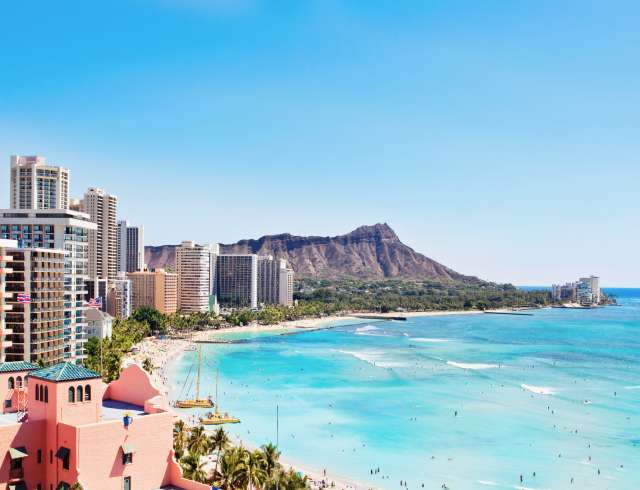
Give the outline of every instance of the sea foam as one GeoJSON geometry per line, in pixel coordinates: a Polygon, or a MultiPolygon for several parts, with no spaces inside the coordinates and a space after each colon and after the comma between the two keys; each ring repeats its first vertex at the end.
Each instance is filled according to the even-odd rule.
{"type": "Polygon", "coordinates": [[[452,366],[463,369],[472,370],[481,370],[497,368],[500,367],[496,364],[476,363],[463,363],[451,361],[447,361],[446,364],[452,366]]]}
{"type": "Polygon", "coordinates": [[[544,395],[551,395],[555,394],[556,390],[555,388],[549,387],[541,387],[524,384],[521,384],[521,387],[525,390],[529,391],[533,393],[544,395]]]}

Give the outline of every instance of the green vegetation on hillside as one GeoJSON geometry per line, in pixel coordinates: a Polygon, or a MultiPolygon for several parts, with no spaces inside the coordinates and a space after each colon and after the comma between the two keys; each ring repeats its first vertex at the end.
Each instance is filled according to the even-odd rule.
{"type": "Polygon", "coordinates": [[[393,280],[369,282],[353,280],[334,281],[324,280],[304,279],[297,282],[295,297],[302,302],[311,302],[329,305],[331,310],[376,311],[386,312],[393,311],[454,310],[473,309],[490,309],[506,307],[543,306],[551,303],[551,297],[548,291],[525,291],[508,284],[482,283],[473,284],[420,281],[397,281],[393,280]]]}

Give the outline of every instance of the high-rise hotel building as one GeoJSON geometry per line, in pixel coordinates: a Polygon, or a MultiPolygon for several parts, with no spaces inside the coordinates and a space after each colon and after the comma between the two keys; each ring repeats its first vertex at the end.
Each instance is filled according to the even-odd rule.
{"type": "Polygon", "coordinates": [[[14,209],[69,209],[69,171],[65,168],[53,165],[47,165],[44,156],[29,156],[11,155],[10,160],[10,207],[14,209]]]}
{"type": "Polygon", "coordinates": [[[115,279],[118,271],[117,230],[116,225],[117,203],[117,197],[109,194],[98,188],[89,188],[85,194],[81,204],[83,212],[89,215],[91,220],[98,226],[89,232],[89,276],[92,278],[115,279]]]}
{"type": "Polygon", "coordinates": [[[0,239],[16,240],[21,248],[55,249],[64,251],[63,277],[64,295],[64,317],[63,322],[64,360],[79,361],[85,357],[84,352],[85,334],[83,330],[86,325],[85,313],[86,309],[84,298],[86,292],[84,283],[88,279],[89,233],[96,230],[97,226],[92,222],[87,214],[64,209],[49,209],[45,210],[29,209],[0,209],[0,239]]]}
{"type": "Polygon", "coordinates": [[[157,269],[153,271],[140,271],[128,273],[127,277],[131,282],[132,310],[145,306],[149,306],[154,308],[164,314],[171,314],[177,311],[178,274],[167,272],[163,269],[157,269]]]}
{"type": "Polygon", "coordinates": [[[141,226],[130,226],[129,222],[125,220],[120,220],[117,224],[117,251],[118,257],[117,261],[118,272],[129,272],[142,271],[144,268],[144,228],[141,226]]]}
{"type": "Polygon", "coordinates": [[[258,256],[254,254],[231,254],[227,255],[217,255],[215,274],[215,291],[216,299],[220,306],[232,308],[248,308],[255,309],[258,305],[258,256]]]}
{"type": "Polygon", "coordinates": [[[65,318],[64,251],[50,248],[13,248],[6,248],[6,254],[12,257],[11,267],[5,275],[5,291],[13,295],[7,302],[12,308],[7,313],[5,321],[6,328],[5,337],[12,344],[2,349],[6,362],[23,361],[32,363],[41,362],[48,364],[54,364],[64,361],[64,322],[65,318]]]}
{"type": "Polygon", "coordinates": [[[184,313],[214,311],[216,307],[213,292],[213,283],[215,275],[216,257],[219,249],[218,245],[198,245],[191,241],[184,241],[176,249],[176,266],[178,278],[177,308],[184,313]]]}
{"type": "Polygon", "coordinates": [[[276,259],[270,256],[258,256],[257,298],[258,304],[280,304],[290,306],[293,304],[293,270],[287,267],[286,259],[276,259]]]}

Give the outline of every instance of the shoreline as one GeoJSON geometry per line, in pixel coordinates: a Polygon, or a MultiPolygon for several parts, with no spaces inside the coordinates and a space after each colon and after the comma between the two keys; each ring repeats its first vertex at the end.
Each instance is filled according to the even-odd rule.
{"type": "MultiPolygon", "coordinates": [[[[348,324],[344,322],[365,323],[369,321],[383,321],[395,316],[399,316],[398,312],[367,314],[368,318],[359,318],[354,315],[339,315],[282,322],[274,325],[262,325],[255,323],[245,326],[237,326],[193,332],[184,338],[167,337],[163,339],[155,337],[148,337],[135,346],[136,352],[129,353],[123,360],[123,366],[136,363],[142,366],[145,359],[150,359],[153,366],[151,377],[153,384],[165,394],[170,402],[169,389],[169,381],[173,366],[197,342],[207,341],[226,334],[271,332],[278,334],[326,329],[348,324]]],[[[293,461],[285,455],[281,455],[280,461],[285,469],[291,468],[308,476],[312,489],[331,488],[339,490],[375,489],[377,488],[344,476],[293,461]]],[[[472,310],[461,310],[459,311],[440,311],[404,312],[400,314],[408,318],[417,317],[480,314],[484,312],[472,310]]],[[[174,409],[173,413],[189,426],[193,426],[195,421],[191,413],[180,412],[174,409]]],[[[233,437],[234,443],[250,449],[256,448],[248,444],[239,437],[233,437]]]]}

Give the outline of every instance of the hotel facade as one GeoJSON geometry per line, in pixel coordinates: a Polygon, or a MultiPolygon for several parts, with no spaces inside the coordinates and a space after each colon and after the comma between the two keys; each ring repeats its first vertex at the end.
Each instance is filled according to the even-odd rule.
{"type": "Polygon", "coordinates": [[[29,156],[11,155],[10,160],[10,207],[16,209],[69,209],[69,170],[63,167],[52,165],[47,165],[44,156],[29,156]]]}
{"type": "Polygon", "coordinates": [[[4,302],[10,307],[6,314],[4,325],[3,336],[7,343],[2,345],[2,358],[6,361],[42,362],[47,365],[62,362],[64,358],[64,330],[65,300],[64,277],[64,250],[8,247],[4,247],[5,257],[11,257],[10,264],[1,280],[7,297],[4,302]]]}
{"type": "Polygon", "coordinates": [[[181,245],[176,248],[176,265],[178,280],[177,307],[180,312],[187,313],[212,311],[216,310],[215,299],[213,292],[214,279],[216,272],[216,257],[220,248],[216,245],[199,245],[191,241],[183,241],[181,245]]]}
{"type": "Polygon", "coordinates": [[[0,239],[16,240],[20,248],[54,249],[64,251],[64,332],[64,359],[79,363],[85,357],[84,344],[87,339],[83,330],[86,325],[85,283],[89,278],[88,272],[89,250],[89,233],[96,230],[96,224],[92,222],[87,214],[71,210],[59,209],[40,210],[32,209],[0,209],[0,239]]]}
{"type": "Polygon", "coordinates": [[[141,271],[128,273],[127,278],[131,281],[132,299],[132,310],[145,306],[149,306],[154,308],[164,314],[171,314],[177,311],[178,274],[167,272],[163,269],[157,269],[153,271],[141,271]]]}
{"type": "Polygon", "coordinates": [[[174,456],[172,434],[175,418],[163,393],[152,384],[148,374],[134,363],[123,370],[118,380],[106,385],[97,373],[72,363],[63,363],[41,369],[27,362],[0,363],[0,394],[5,401],[0,416],[0,452],[3,456],[0,466],[0,486],[7,489],[36,490],[68,490],[77,482],[86,490],[153,490],[162,489],[191,490],[210,490],[209,486],[183,478],[181,469],[174,456]]]}
{"type": "Polygon", "coordinates": [[[83,212],[89,215],[91,221],[96,224],[96,228],[89,232],[89,274],[90,278],[115,279],[117,275],[118,264],[116,219],[117,211],[117,197],[109,194],[100,188],[89,188],[85,194],[81,204],[83,212]]]}

